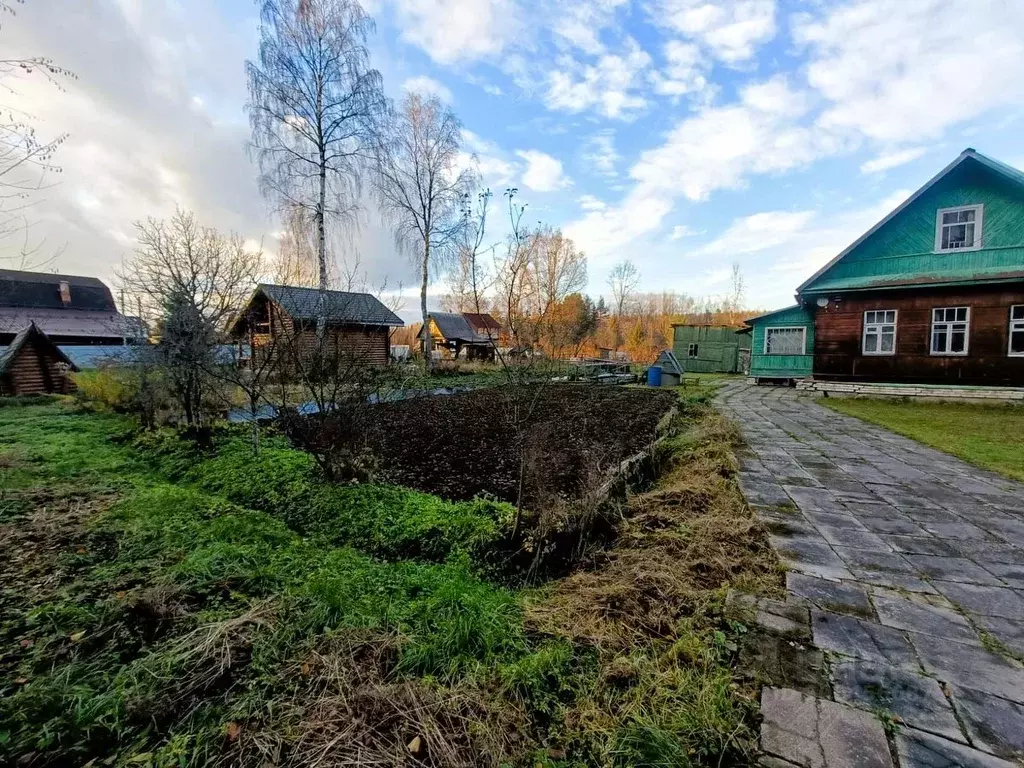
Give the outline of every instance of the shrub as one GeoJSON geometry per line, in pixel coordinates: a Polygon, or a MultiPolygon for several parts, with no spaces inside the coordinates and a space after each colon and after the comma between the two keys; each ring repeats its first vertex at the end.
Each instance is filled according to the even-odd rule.
{"type": "Polygon", "coordinates": [[[76,387],[76,395],[80,398],[103,408],[116,411],[127,411],[137,396],[137,383],[125,369],[113,367],[85,370],[72,374],[76,387]]]}

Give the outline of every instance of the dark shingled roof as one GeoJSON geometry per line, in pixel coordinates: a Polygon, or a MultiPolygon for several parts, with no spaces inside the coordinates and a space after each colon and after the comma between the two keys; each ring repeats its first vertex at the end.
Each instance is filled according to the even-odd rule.
{"type": "MultiPolygon", "coordinates": [[[[330,290],[326,294],[328,320],[333,324],[367,325],[376,326],[404,326],[404,322],[375,297],[370,294],[330,290]]],[[[257,287],[257,293],[261,292],[277,304],[294,319],[309,320],[316,320],[320,298],[320,291],[314,288],[261,284],[257,287]]]]}
{"type": "Polygon", "coordinates": [[[147,335],[146,328],[139,318],[129,317],[111,311],[93,311],[77,309],[69,309],[6,307],[0,306],[0,333],[13,333],[33,323],[46,335],[56,337],[110,338],[125,337],[136,339],[144,339],[147,335]]]}
{"type": "Polygon", "coordinates": [[[473,329],[463,314],[453,313],[431,312],[429,316],[445,339],[451,341],[462,341],[472,343],[488,343],[487,337],[477,334],[473,329]]]}
{"type": "Polygon", "coordinates": [[[0,269],[0,307],[44,308],[112,312],[117,311],[110,289],[98,278],[0,269]],[[66,305],[61,301],[60,282],[67,282],[70,290],[70,304],[66,305]]]}
{"type": "Polygon", "coordinates": [[[488,313],[463,313],[463,315],[473,328],[480,328],[497,330],[501,330],[501,324],[492,316],[488,313]]]}
{"type": "Polygon", "coordinates": [[[51,348],[53,354],[62,362],[68,365],[71,371],[78,371],[79,369],[34,323],[30,323],[17,334],[10,345],[0,355],[0,374],[6,373],[9,366],[13,362],[21,348],[33,337],[38,341],[51,348]]]}

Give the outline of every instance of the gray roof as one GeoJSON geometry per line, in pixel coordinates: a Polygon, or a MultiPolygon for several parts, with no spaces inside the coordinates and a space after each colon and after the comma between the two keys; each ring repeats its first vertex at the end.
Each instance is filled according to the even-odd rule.
{"type": "Polygon", "coordinates": [[[13,307],[0,307],[0,333],[15,333],[34,322],[39,329],[48,336],[73,336],[85,338],[101,338],[126,337],[136,339],[145,338],[147,334],[144,324],[137,318],[124,316],[116,312],[68,309],[13,307]]]}
{"type": "Polygon", "coordinates": [[[106,312],[116,312],[116,307],[110,290],[102,281],[93,277],[55,274],[51,273],[0,269],[0,307],[20,307],[87,310],[106,312]],[[65,305],[61,298],[60,287],[61,282],[67,282],[70,295],[70,304],[65,305]]]}
{"type": "Polygon", "coordinates": [[[434,322],[438,329],[446,340],[455,341],[455,340],[473,343],[488,343],[489,339],[485,336],[476,333],[464,315],[456,313],[431,312],[428,317],[434,322]]]}
{"type": "Polygon", "coordinates": [[[35,337],[42,343],[51,347],[54,354],[57,358],[68,365],[71,370],[76,371],[80,369],[32,322],[17,334],[10,345],[0,353],[0,374],[6,373],[9,366],[16,357],[18,352],[31,337],[35,337]]]}
{"type": "MultiPolygon", "coordinates": [[[[362,293],[328,290],[326,294],[328,321],[333,324],[341,324],[383,326],[404,326],[404,322],[375,297],[367,293],[362,293]]],[[[257,289],[285,310],[292,318],[306,320],[317,320],[321,292],[314,288],[265,284],[260,284],[257,289]]]]}

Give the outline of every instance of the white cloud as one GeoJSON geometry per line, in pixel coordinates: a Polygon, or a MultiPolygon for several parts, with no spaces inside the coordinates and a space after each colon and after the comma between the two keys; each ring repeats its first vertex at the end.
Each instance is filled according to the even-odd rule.
{"type": "Polygon", "coordinates": [[[705,200],[716,189],[741,187],[749,174],[786,171],[809,163],[822,155],[836,151],[837,145],[831,137],[799,124],[809,109],[802,94],[791,89],[785,78],[777,77],[764,82],[749,85],[741,90],[739,101],[728,105],[703,108],[694,115],[683,120],[671,130],[662,146],[644,152],[631,171],[631,176],[641,185],[674,196],[683,196],[693,201],[705,200]]]}
{"type": "Polygon", "coordinates": [[[615,132],[610,129],[605,129],[591,136],[587,141],[583,157],[584,162],[590,165],[593,170],[602,175],[609,177],[616,177],[618,173],[616,166],[621,157],[617,152],[614,144],[615,132]]]}
{"type": "Polygon", "coordinates": [[[418,76],[407,79],[402,85],[402,89],[407,92],[425,94],[429,96],[437,96],[440,100],[449,104],[453,102],[453,95],[450,89],[440,82],[427,76],[418,76]]]}
{"type": "Polygon", "coordinates": [[[672,207],[671,201],[662,196],[654,195],[643,189],[634,189],[616,206],[596,206],[581,218],[571,222],[564,227],[565,233],[581,246],[591,260],[592,265],[598,268],[609,266],[626,248],[635,248],[637,239],[657,229],[672,207]]]}
{"type": "Polygon", "coordinates": [[[513,0],[393,0],[404,40],[418,46],[437,63],[447,64],[478,59],[499,54],[520,32],[522,25],[519,5],[513,0]]]}
{"type": "Polygon", "coordinates": [[[815,216],[815,211],[770,211],[755,214],[737,219],[722,234],[693,252],[697,256],[728,256],[748,254],[770,249],[790,241],[796,235],[806,230],[807,226],[815,216]]]}
{"type": "Polygon", "coordinates": [[[586,211],[599,211],[607,209],[607,204],[595,196],[587,194],[581,196],[577,201],[581,208],[586,211]]]}
{"type": "Polygon", "coordinates": [[[499,96],[503,95],[502,89],[497,85],[488,83],[481,86],[484,91],[488,94],[494,96],[499,96]]]}
{"type": "Polygon", "coordinates": [[[550,69],[547,80],[548,86],[545,101],[547,108],[577,113],[593,108],[604,117],[615,119],[630,119],[647,107],[647,102],[642,94],[643,74],[651,64],[651,58],[632,38],[627,38],[623,54],[604,54],[592,65],[582,65],[570,56],[561,56],[550,69]]]}
{"type": "Polygon", "coordinates": [[[652,75],[655,89],[659,94],[676,97],[705,90],[708,86],[707,74],[708,64],[698,45],[670,39],[665,45],[664,54],[667,63],[663,70],[652,75]]]}
{"type": "Polygon", "coordinates": [[[908,163],[921,157],[926,153],[927,149],[923,147],[917,147],[886,153],[864,163],[860,167],[860,171],[865,174],[879,173],[908,163]]]}
{"type": "Polygon", "coordinates": [[[606,50],[600,39],[601,32],[607,27],[614,18],[614,13],[617,8],[628,4],[629,0],[581,0],[567,6],[558,8],[557,15],[554,25],[554,32],[562,39],[590,55],[600,55],[606,50]]]}
{"type": "Polygon", "coordinates": [[[538,192],[552,192],[569,187],[572,182],[564,173],[561,161],[543,152],[536,150],[520,150],[515,153],[527,163],[522,176],[522,183],[531,190],[538,192]]]}
{"type": "Polygon", "coordinates": [[[775,0],[730,0],[726,2],[714,2],[710,0],[658,0],[651,9],[652,19],[658,24],[699,42],[713,53],[715,57],[728,64],[735,64],[752,58],[758,45],[770,40],[775,35],[775,0]]]}
{"type": "Polygon", "coordinates": [[[676,225],[673,229],[670,236],[670,240],[677,240],[702,234],[703,233],[687,225],[676,225]]]}
{"type": "Polygon", "coordinates": [[[793,22],[793,39],[808,50],[807,81],[831,103],[818,120],[822,128],[833,131],[852,131],[883,142],[915,141],[941,135],[946,128],[978,117],[989,110],[1024,103],[1024,3],[1006,0],[856,0],[827,8],[820,16],[800,15],[793,22]]]}
{"type": "Polygon", "coordinates": [[[504,152],[493,142],[489,141],[464,128],[462,134],[463,151],[459,164],[461,168],[473,167],[479,172],[485,186],[499,190],[513,185],[519,170],[517,163],[508,160],[504,152]]]}

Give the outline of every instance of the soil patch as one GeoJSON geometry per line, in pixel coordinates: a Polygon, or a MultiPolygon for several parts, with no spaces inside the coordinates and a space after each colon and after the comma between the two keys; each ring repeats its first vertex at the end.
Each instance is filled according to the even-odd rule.
{"type": "Polygon", "coordinates": [[[378,406],[371,420],[370,448],[379,462],[379,469],[385,481],[410,487],[452,500],[466,500],[485,495],[516,504],[518,494],[521,456],[526,463],[523,493],[523,506],[534,509],[550,506],[553,501],[579,498],[594,481],[600,482],[614,466],[652,444],[659,421],[675,402],[676,395],[664,391],[608,387],[559,385],[542,387],[496,388],[443,397],[427,397],[378,406]]]}

